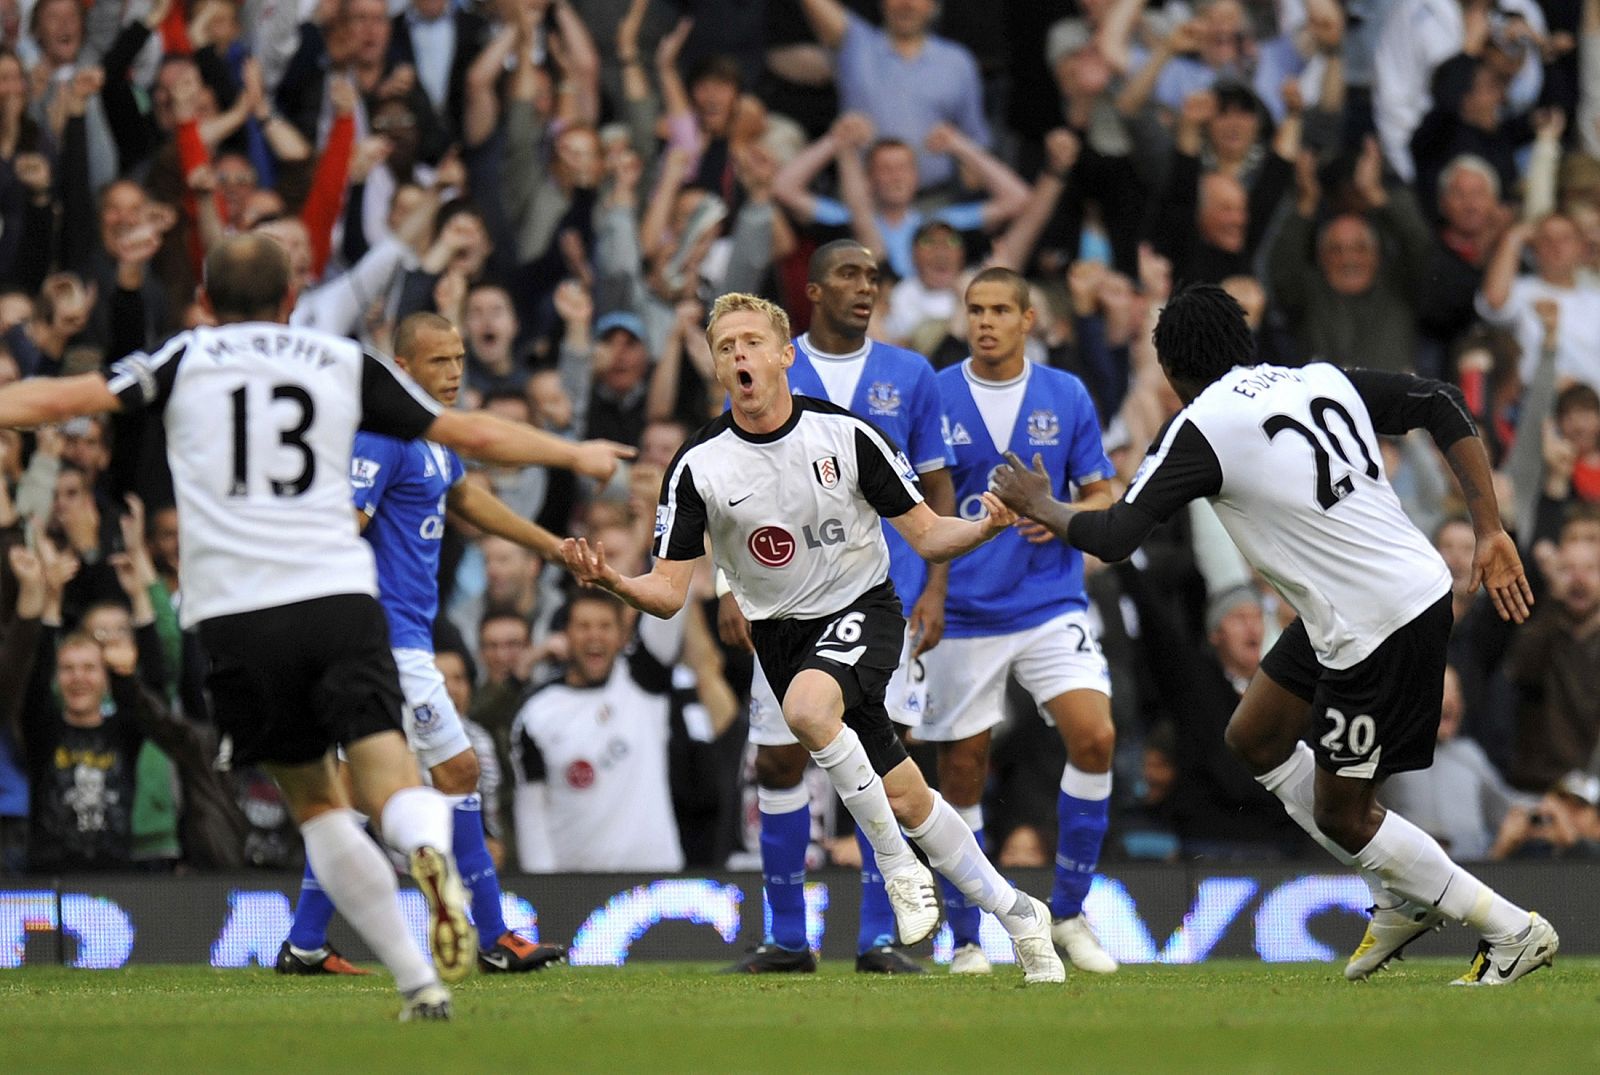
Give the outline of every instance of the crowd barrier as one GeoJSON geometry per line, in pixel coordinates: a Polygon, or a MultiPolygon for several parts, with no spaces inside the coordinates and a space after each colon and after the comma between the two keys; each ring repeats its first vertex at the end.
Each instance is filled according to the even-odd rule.
{"type": "MultiPolygon", "coordinates": [[[[209,964],[221,968],[272,964],[289,925],[298,876],[250,872],[206,876],[97,875],[0,882],[0,969],[53,964],[99,969],[151,963],[209,964]]],[[[1122,963],[1195,963],[1214,958],[1256,958],[1267,962],[1344,959],[1361,936],[1369,893],[1355,875],[1276,868],[1216,870],[1188,866],[1125,866],[1096,879],[1086,908],[1106,948],[1122,963]]],[[[570,941],[575,966],[613,966],[637,960],[726,961],[761,940],[765,909],[758,873],[710,873],[693,876],[564,874],[503,876],[505,918],[510,926],[541,938],[570,941]]],[[[1600,955],[1600,928],[1593,914],[1600,869],[1590,864],[1542,862],[1486,865],[1475,869],[1508,897],[1547,916],[1561,932],[1563,955],[1600,955]]],[[[854,956],[860,878],[847,870],[815,873],[807,887],[808,937],[824,958],[846,959],[854,956]]],[[[1469,956],[1474,939],[1456,927],[1418,942],[1414,954],[1469,956]]],[[[1011,962],[1011,948],[999,924],[986,914],[981,938],[992,962],[1011,962]]],[[[331,941],[353,960],[372,958],[343,921],[336,921],[331,941]]],[[[422,937],[425,907],[419,892],[402,887],[402,902],[415,935],[422,937]]],[[[1023,888],[1043,896],[1050,888],[1048,870],[1008,871],[1023,888]]],[[[930,948],[933,960],[947,963],[951,950],[948,928],[943,926],[930,948]]],[[[931,954],[926,943],[913,954],[931,954]]]]}

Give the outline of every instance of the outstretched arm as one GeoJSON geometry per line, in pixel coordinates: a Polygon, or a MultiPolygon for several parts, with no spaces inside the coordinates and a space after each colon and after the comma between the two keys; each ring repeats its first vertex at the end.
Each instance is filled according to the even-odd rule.
{"type": "Polygon", "coordinates": [[[118,397],[111,392],[104,377],[97,372],[68,377],[56,378],[33,378],[15,382],[0,389],[0,428],[27,428],[40,425],[60,423],[74,417],[118,411],[122,408],[118,397]]]}
{"type": "Polygon", "coordinates": [[[603,481],[608,481],[615,472],[617,462],[637,455],[634,448],[608,441],[595,440],[576,443],[528,425],[511,422],[486,413],[448,410],[437,415],[424,433],[428,439],[453,448],[472,458],[499,464],[539,465],[563,468],[603,481]]]}
{"type": "Polygon", "coordinates": [[[911,510],[888,520],[920,557],[933,563],[943,563],[954,559],[980,546],[1016,522],[1017,516],[993,494],[985,492],[981,500],[988,513],[981,519],[974,521],[940,515],[924,502],[919,502],[911,510]]]}
{"type": "Polygon", "coordinates": [[[568,538],[561,543],[561,554],[566,566],[582,584],[608,590],[636,609],[664,619],[675,615],[685,604],[694,570],[695,560],[675,560],[662,557],[656,559],[650,572],[636,576],[623,576],[606,561],[603,544],[589,545],[585,539],[568,538]]]}
{"type": "Polygon", "coordinates": [[[547,561],[559,559],[561,554],[561,539],[546,529],[522,517],[492,493],[469,482],[461,481],[451,488],[447,502],[448,509],[481,530],[523,546],[547,561]]]}

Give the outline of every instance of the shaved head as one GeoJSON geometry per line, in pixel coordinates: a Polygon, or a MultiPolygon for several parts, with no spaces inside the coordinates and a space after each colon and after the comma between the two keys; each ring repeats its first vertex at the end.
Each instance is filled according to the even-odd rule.
{"type": "Polygon", "coordinates": [[[219,322],[255,320],[276,320],[280,315],[289,291],[290,263],[284,247],[268,235],[260,232],[249,232],[227,238],[207,255],[204,267],[204,286],[206,295],[219,322]]]}

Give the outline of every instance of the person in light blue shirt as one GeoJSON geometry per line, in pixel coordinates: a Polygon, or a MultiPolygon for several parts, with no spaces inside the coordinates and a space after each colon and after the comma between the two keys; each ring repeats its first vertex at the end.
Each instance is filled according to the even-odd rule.
{"type": "MultiPolygon", "coordinates": [[[[1080,970],[1106,974],[1117,969],[1082,914],[1107,827],[1115,733],[1111,717],[1109,671],[1086,613],[1082,555],[1035,529],[1010,531],[951,565],[944,642],[928,670],[930,709],[917,735],[938,745],[940,790],[976,832],[982,829],[981,797],[987,772],[991,730],[1003,720],[1002,701],[1007,675],[1014,676],[1062,735],[1068,754],[1058,797],[1058,835],[1051,906],[1054,942],[1080,970]]],[[[1026,281],[1012,270],[991,268],[976,275],[965,294],[971,357],[937,376],[956,464],[953,473],[958,515],[972,520],[984,516],[981,498],[1009,450],[1048,474],[1057,495],[1084,505],[1109,506],[1113,468],[1103,449],[1095,407],[1081,381],[1066,372],[1027,362],[1024,347],[1035,317],[1026,281]]],[[[952,973],[988,973],[991,966],[979,942],[979,912],[947,888],[946,907],[955,946],[952,973]]]]}
{"type": "MultiPolygon", "coordinates": [[[[441,542],[450,512],[480,529],[523,546],[547,558],[558,555],[559,538],[518,515],[490,492],[467,482],[460,458],[449,448],[422,439],[407,441],[364,431],[357,434],[352,455],[351,485],[358,524],[373,550],[382,605],[401,682],[407,738],[433,785],[454,803],[454,849],[462,878],[471,893],[472,913],[480,941],[479,966],[487,972],[533,971],[565,957],[565,946],[532,941],[507,928],[501,909],[501,889],[485,840],[479,784],[479,762],[434,657],[433,627],[438,611],[438,576],[441,542]]],[[[395,333],[396,362],[429,396],[446,406],[454,406],[464,374],[465,348],[453,325],[435,313],[416,313],[402,321],[395,333]]],[[[327,930],[334,908],[308,865],[290,931],[277,957],[277,971],[288,974],[361,973],[327,944],[327,930]]]]}
{"type": "MultiPolygon", "coordinates": [[[[884,135],[918,147],[939,123],[952,125],[981,147],[992,142],[984,110],[983,86],[975,60],[965,47],[929,32],[938,10],[936,0],[883,0],[883,28],[872,25],[836,0],[801,0],[801,9],[822,44],[834,52],[841,111],[865,113],[884,135]]],[[[925,188],[949,182],[955,177],[954,163],[934,149],[918,159],[919,186],[925,188]]]]}

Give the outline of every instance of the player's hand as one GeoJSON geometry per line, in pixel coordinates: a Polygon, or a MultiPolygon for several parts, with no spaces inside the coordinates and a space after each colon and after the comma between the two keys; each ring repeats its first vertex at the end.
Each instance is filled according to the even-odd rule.
{"type": "Polygon", "coordinates": [[[938,645],[942,638],[945,627],[945,594],[925,588],[922,594],[912,608],[908,620],[908,628],[912,641],[911,657],[915,659],[938,645]]]}
{"type": "Polygon", "coordinates": [[[1041,454],[1035,453],[1032,468],[1027,467],[1015,453],[1007,451],[1006,456],[1007,466],[998,467],[991,481],[991,490],[1005,506],[1018,514],[1033,516],[1052,499],[1052,482],[1044,467],[1041,454]]]}
{"type": "Polygon", "coordinates": [[[1515,545],[1503,529],[1490,535],[1479,535],[1475,550],[1469,592],[1475,591],[1480,583],[1485,587],[1502,619],[1519,624],[1525,622],[1534,603],[1533,594],[1515,545]]]}
{"type": "Polygon", "coordinates": [[[630,446],[607,440],[588,440],[578,445],[577,456],[572,469],[579,474],[602,481],[609,481],[615,473],[619,461],[634,459],[637,455],[637,450],[630,446]]]}
{"type": "Polygon", "coordinates": [[[1019,518],[1017,514],[992,492],[986,492],[981,495],[980,500],[988,514],[979,522],[987,537],[992,537],[1016,524],[1019,518]]]}
{"type": "Polygon", "coordinates": [[[1016,528],[1023,538],[1030,544],[1047,544],[1055,541],[1056,537],[1053,531],[1037,521],[1024,517],[1016,523],[1016,528]]]}
{"type": "Polygon", "coordinates": [[[717,622],[718,635],[723,644],[740,651],[747,652],[754,652],[753,642],[748,621],[733,596],[730,592],[719,598],[717,622]]]}
{"type": "Polygon", "coordinates": [[[597,586],[604,589],[613,590],[621,581],[620,573],[607,563],[602,543],[597,542],[592,547],[582,538],[566,538],[561,545],[561,556],[570,572],[585,586],[597,586]]]}

